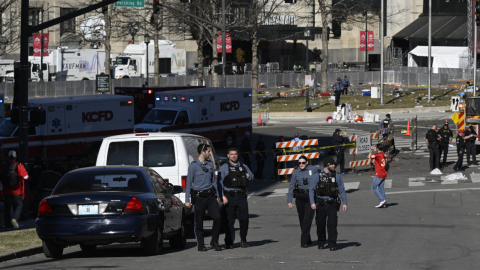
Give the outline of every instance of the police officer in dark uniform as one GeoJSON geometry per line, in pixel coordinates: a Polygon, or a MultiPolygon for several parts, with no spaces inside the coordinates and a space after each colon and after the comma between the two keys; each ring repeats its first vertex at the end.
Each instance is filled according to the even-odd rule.
{"type": "Polygon", "coordinates": [[[453,168],[455,172],[456,171],[460,170],[462,167],[463,160],[463,156],[465,152],[465,145],[464,130],[458,130],[457,139],[456,137],[457,152],[458,158],[456,163],[453,168]]]}
{"type": "Polygon", "coordinates": [[[207,250],[204,244],[204,234],[203,223],[205,212],[207,209],[210,216],[213,220],[212,233],[212,238],[210,245],[217,251],[222,251],[218,243],[220,228],[220,214],[218,193],[216,179],[216,175],[213,163],[207,160],[211,154],[210,146],[205,144],[199,144],[197,151],[199,155],[198,159],[192,162],[188,169],[186,188],[185,208],[191,208],[192,204],[194,205],[195,232],[198,247],[198,251],[205,251],[207,250]],[[190,199],[190,194],[192,198],[190,199]]]}
{"type": "Polygon", "coordinates": [[[440,161],[439,150],[438,145],[441,138],[437,131],[436,132],[437,126],[438,125],[433,125],[432,128],[426,134],[425,140],[427,144],[429,150],[430,156],[429,160],[430,164],[430,170],[434,170],[436,168],[440,168],[440,161]]]}
{"type": "Polygon", "coordinates": [[[344,85],[343,84],[341,78],[337,78],[337,82],[336,83],[332,85],[333,91],[334,89],[335,101],[335,107],[339,106],[341,93],[342,93],[344,85]]]}
{"type": "Polygon", "coordinates": [[[223,202],[225,206],[228,220],[228,229],[225,233],[225,241],[226,249],[232,249],[235,238],[235,230],[234,225],[237,218],[239,221],[240,227],[241,247],[244,248],[248,247],[246,238],[248,230],[249,220],[249,216],[247,196],[247,190],[248,182],[253,180],[253,174],[249,168],[238,160],[238,151],[236,147],[232,147],[227,150],[228,162],[222,165],[220,169],[221,186],[223,187],[223,202]]]}
{"type": "Polygon", "coordinates": [[[478,164],[476,160],[476,147],[475,143],[477,135],[475,131],[473,126],[469,126],[467,130],[465,132],[465,137],[469,137],[466,140],[466,146],[467,160],[467,164],[471,166],[470,160],[470,156],[472,156],[472,160],[474,165],[478,165],[478,164]]]}
{"type": "Polygon", "coordinates": [[[306,156],[301,156],[298,161],[299,163],[298,167],[293,173],[290,182],[287,200],[288,206],[292,210],[292,198],[296,198],[295,202],[299,219],[301,231],[301,248],[307,248],[312,243],[310,233],[312,223],[315,212],[311,207],[309,196],[309,186],[313,179],[318,179],[318,168],[314,166],[308,165],[308,160],[306,156]]]}
{"type": "Polygon", "coordinates": [[[447,120],[443,126],[438,132],[441,137],[441,140],[439,144],[439,157],[441,157],[443,151],[443,162],[441,166],[442,168],[447,166],[446,162],[447,158],[449,143],[451,143],[452,139],[454,136],[453,132],[449,129],[447,120]]]}
{"type": "Polygon", "coordinates": [[[335,171],[335,163],[334,159],[330,157],[326,157],[323,161],[324,168],[320,170],[318,179],[312,179],[309,189],[309,196],[312,210],[316,210],[316,219],[318,242],[318,249],[324,249],[326,241],[326,234],[325,227],[327,227],[328,233],[328,244],[331,251],[335,251],[337,243],[337,227],[338,219],[337,212],[340,208],[340,197],[343,204],[343,211],[346,212],[348,208],[347,205],[347,199],[343,181],[340,176],[335,171]]]}
{"type": "MultiPolygon", "coordinates": [[[[384,131],[382,133],[383,140],[388,140],[388,138],[389,134],[393,132],[394,129],[395,131],[395,125],[394,125],[390,114],[386,114],[386,118],[379,124],[379,129],[386,129],[391,125],[392,126],[390,132],[384,131]]],[[[388,153],[389,147],[391,145],[384,145],[383,150],[383,152],[388,153]]],[[[394,139],[392,137],[391,144],[394,148],[394,154],[396,154],[396,151],[394,143],[394,139]]]]}
{"type": "MultiPolygon", "coordinates": [[[[334,148],[337,154],[337,161],[335,165],[335,169],[339,164],[342,175],[345,175],[345,158],[344,156],[345,146],[339,146],[334,148]]],[[[333,135],[333,144],[336,145],[340,145],[348,143],[348,138],[344,138],[342,134],[340,129],[336,129],[333,135]]]]}

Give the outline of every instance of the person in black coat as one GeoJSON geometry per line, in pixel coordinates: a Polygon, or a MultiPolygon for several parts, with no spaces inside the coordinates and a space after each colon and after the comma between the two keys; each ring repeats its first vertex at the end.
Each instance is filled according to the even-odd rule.
{"type": "MultiPolygon", "coordinates": [[[[335,164],[335,168],[340,165],[340,171],[344,176],[345,174],[345,158],[344,156],[345,146],[339,146],[334,148],[337,154],[337,160],[335,164]]],[[[333,135],[333,144],[336,145],[340,145],[348,143],[348,138],[344,138],[342,134],[340,129],[336,129],[334,134],[333,135]]]]}
{"type": "Polygon", "coordinates": [[[250,132],[247,131],[241,142],[240,148],[240,152],[243,159],[243,163],[249,167],[250,169],[251,167],[251,163],[250,159],[252,151],[251,146],[251,140],[252,140],[250,132]]]}
{"type": "Polygon", "coordinates": [[[263,171],[265,163],[266,155],[266,148],[265,144],[263,140],[263,135],[259,135],[259,138],[256,144],[255,148],[256,152],[255,159],[257,162],[257,168],[255,173],[254,173],[256,178],[261,179],[263,178],[263,171]]]}
{"type": "Polygon", "coordinates": [[[470,157],[471,155],[472,159],[474,165],[478,165],[477,161],[476,160],[476,145],[475,143],[477,135],[473,126],[469,126],[467,130],[465,132],[466,143],[467,163],[469,165],[471,165],[470,161],[470,157]]]}

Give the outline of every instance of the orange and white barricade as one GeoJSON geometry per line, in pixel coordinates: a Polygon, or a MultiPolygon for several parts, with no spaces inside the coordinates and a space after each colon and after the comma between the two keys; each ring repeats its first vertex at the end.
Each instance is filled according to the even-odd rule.
{"type": "MultiPolygon", "coordinates": [[[[287,148],[303,146],[303,147],[307,146],[318,145],[318,139],[313,139],[309,140],[292,141],[286,142],[277,142],[276,144],[276,148],[287,148]]],[[[311,159],[318,158],[320,153],[316,152],[314,153],[303,153],[299,154],[287,155],[277,156],[277,162],[285,162],[285,168],[286,166],[286,162],[289,161],[293,161],[297,160],[302,156],[306,156],[309,160],[311,159]]],[[[278,175],[285,175],[292,174],[295,169],[293,168],[287,168],[285,169],[278,169],[278,175]]]]}

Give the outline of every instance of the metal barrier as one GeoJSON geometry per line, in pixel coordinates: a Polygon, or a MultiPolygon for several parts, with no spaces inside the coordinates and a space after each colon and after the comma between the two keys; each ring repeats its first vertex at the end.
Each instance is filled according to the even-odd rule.
{"type": "Polygon", "coordinates": [[[255,105],[253,106],[252,107],[252,121],[255,121],[255,119],[259,119],[257,121],[257,126],[265,126],[269,121],[269,110],[268,106],[261,106],[255,105]]]}

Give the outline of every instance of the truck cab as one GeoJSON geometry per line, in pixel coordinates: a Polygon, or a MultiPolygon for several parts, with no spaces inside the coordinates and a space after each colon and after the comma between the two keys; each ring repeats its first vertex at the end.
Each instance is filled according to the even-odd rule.
{"type": "MultiPolygon", "coordinates": [[[[40,70],[41,63],[40,60],[35,60],[30,62],[31,63],[30,68],[30,76],[29,81],[35,82],[39,82],[40,80],[40,71],[43,71],[43,77],[44,81],[49,81],[49,73],[48,66],[49,68],[49,63],[44,61],[42,66],[42,70],[40,70]]],[[[13,83],[14,81],[14,72],[12,71],[8,73],[7,73],[4,78],[5,82],[8,82],[13,83]]]]}
{"type": "Polygon", "coordinates": [[[140,58],[133,58],[129,56],[118,56],[114,59],[112,59],[111,70],[112,77],[116,79],[120,79],[137,78],[141,77],[140,67],[142,62],[140,58]]]}
{"type": "MultiPolygon", "coordinates": [[[[154,132],[165,131],[169,127],[176,125],[182,125],[191,124],[192,115],[190,109],[185,107],[165,107],[161,108],[155,108],[151,110],[145,117],[142,122],[135,126],[135,132],[154,132]]],[[[189,133],[193,131],[188,129],[183,132],[189,133]]]]}

